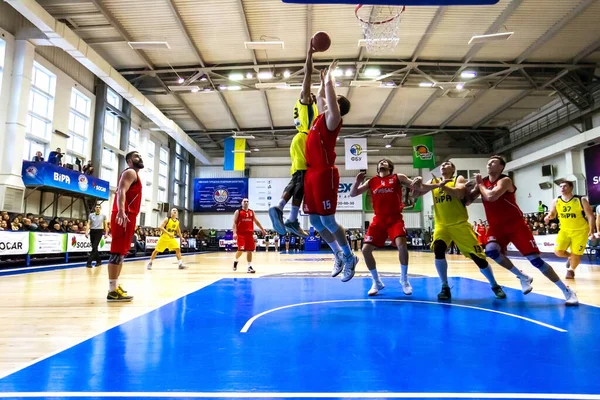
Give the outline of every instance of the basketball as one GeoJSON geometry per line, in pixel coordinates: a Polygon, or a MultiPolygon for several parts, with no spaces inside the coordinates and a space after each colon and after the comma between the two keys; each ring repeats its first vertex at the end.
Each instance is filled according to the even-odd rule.
{"type": "Polygon", "coordinates": [[[316,33],[315,34],[311,40],[311,44],[313,48],[316,52],[323,52],[328,50],[331,44],[331,40],[329,36],[326,32],[321,31],[316,33]]]}

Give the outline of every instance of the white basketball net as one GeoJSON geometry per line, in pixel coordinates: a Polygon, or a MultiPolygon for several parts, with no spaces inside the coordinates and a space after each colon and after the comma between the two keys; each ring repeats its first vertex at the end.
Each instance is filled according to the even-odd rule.
{"type": "Polygon", "coordinates": [[[399,42],[399,34],[402,15],[405,10],[405,6],[364,6],[360,4],[355,7],[355,14],[363,31],[366,50],[370,53],[380,53],[394,50],[399,42]]]}

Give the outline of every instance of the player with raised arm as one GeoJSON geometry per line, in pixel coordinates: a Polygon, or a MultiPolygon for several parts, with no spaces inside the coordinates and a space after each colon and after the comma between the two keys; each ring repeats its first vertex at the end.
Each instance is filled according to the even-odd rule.
{"type": "Polygon", "coordinates": [[[448,161],[441,164],[440,168],[443,179],[439,179],[434,176],[427,184],[423,184],[421,178],[416,178],[414,182],[415,190],[421,195],[431,190],[434,203],[434,218],[435,226],[433,240],[431,246],[435,256],[435,266],[443,286],[438,296],[438,300],[451,300],[451,290],[448,284],[446,251],[453,241],[464,256],[473,260],[490,284],[496,298],[503,299],[507,297],[501,287],[496,281],[491,267],[487,261],[483,247],[479,244],[475,233],[468,220],[468,214],[464,201],[466,181],[461,175],[455,176],[456,168],[452,162],[448,161]]]}
{"type": "Polygon", "coordinates": [[[335,255],[334,267],[332,273],[332,277],[339,275],[343,269],[342,282],[348,282],[354,275],[358,259],[352,251],[345,235],[345,229],[336,222],[335,215],[337,207],[339,180],[339,172],[335,164],[336,155],[335,150],[337,138],[343,123],[342,117],[350,111],[350,101],[343,96],[336,96],[334,72],[338,63],[334,60],[327,71],[321,71],[321,83],[317,97],[317,105],[320,113],[309,132],[306,145],[306,152],[307,168],[304,185],[305,193],[303,209],[309,216],[311,225],[315,227],[319,234],[329,245],[335,255]]]}
{"type": "Polygon", "coordinates": [[[265,230],[257,219],[254,211],[249,208],[249,200],[245,197],[242,201],[242,205],[241,209],[236,210],[234,214],[233,225],[233,239],[237,241],[237,250],[233,267],[233,271],[237,270],[238,261],[243,252],[246,252],[248,267],[247,273],[255,273],[255,271],[252,267],[252,256],[256,246],[254,238],[254,224],[256,224],[260,229],[263,235],[266,235],[265,230]]]}
{"type": "Polygon", "coordinates": [[[566,300],[566,305],[578,305],[578,300],[575,292],[565,285],[560,279],[552,267],[540,257],[540,253],[531,231],[524,221],[522,212],[516,202],[515,193],[517,189],[511,178],[506,175],[502,174],[506,165],[506,161],[503,157],[496,155],[488,159],[487,168],[488,176],[484,178],[479,174],[475,175],[476,186],[473,190],[472,199],[477,193],[481,195],[489,227],[488,232],[488,242],[485,249],[487,256],[519,277],[522,284],[526,276],[530,285],[533,279],[521,273],[505,255],[508,244],[512,242],[519,252],[529,260],[532,265],[538,269],[563,292],[566,300]]]}
{"type": "Polygon", "coordinates": [[[573,194],[573,183],[569,181],[563,181],[560,185],[561,195],[553,201],[550,212],[544,219],[546,224],[558,216],[560,225],[560,229],[557,236],[555,248],[555,254],[560,257],[567,258],[567,268],[566,279],[575,279],[575,270],[580,263],[581,257],[584,254],[589,238],[593,238],[594,232],[594,214],[587,198],[573,194]],[[570,248],[570,252],[566,251],[570,248]]]}
{"type": "Polygon", "coordinates": [[[284,190],[278,205],[269,209],[269,215],[274,229],[281,235],[285,235],[287,231],[298,236],[308,236],[306,232],[301,228],[298,219],[299,210],[304,197],[304,179],[307,167],[306,158],[306,143],[309,131],[318,114],[318,110],[315,97],[311,92],[311,77],[313,70],[313,54],[316,50],[310,45],[309,47],[304,68],[304,77],[300,97],[295,104],[293,117],[295,126],[298,131],[295,135],[290,146],[291,170],[292,177],[284,190]],[[287,220],[283,222],[283,209],[291,197],[292,201],[291,211],[287,220]]]}
{"type": "Polygon", "coordinates": [[[350,196],[355,197],[370,190],[374,213],[374,217],[368,228],[362,249],[365,262],[373,278],[373,284],[367,295],[374,296],[385,287],[379,277],[373,252],[376,247],[380,248],[384,246],[387,238],[391,239],[392,243],[398,250],[398,254],[401,270],[401,276],[400,281],[404,294],[411,295],[413,290],[408,280],[408,267],[409,257],[402,211],[404,207],[402,186],[412,186],[412,181],[406,175],[398,173],[394,174],[394,165],[391,160],[381,159],[377,166],[377,175],[363,182],[366,172],[360,172],[350,190],[350,196]]]}

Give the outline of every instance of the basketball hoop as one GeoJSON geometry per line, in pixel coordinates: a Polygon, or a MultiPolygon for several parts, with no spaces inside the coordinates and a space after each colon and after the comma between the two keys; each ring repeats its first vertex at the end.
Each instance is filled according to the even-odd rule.
{"type": "Polygon", "coordinates": [[[364,43],[369,53],[379,53],[387,51],[393,51],[396,47],[399,41],[399,32],[402,15],[405,10],[405,6],[374,6],[366,7],[359,3],[355,8],[355,15],[359,22],[364,34],[364,43]]]}

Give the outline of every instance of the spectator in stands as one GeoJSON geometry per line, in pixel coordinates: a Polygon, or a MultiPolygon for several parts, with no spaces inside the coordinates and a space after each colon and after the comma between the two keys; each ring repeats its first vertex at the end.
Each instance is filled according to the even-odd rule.
{"type": "Polygon", "coordinates": [[[63,233],[63,230],[60,224],[61,223],[55,222],[57,223],[52,224],[52,229],[51,227],[50,232],[59,233],[63,233]]]}
{"type": "Polygon", "coordinates": [[[543,213],[548,212],[548,206],[546,205],[540,200],[538,203],[538,213],[543,213]]]}
{"type": "Polygon", "coordinates": [[[48,160],[49,163],[54,164],[62,167],[62,163],[63,153],[61,153],[61,148],[57,148],[56,151],[54,151],[50,152],[48,160]]]}
{"type": "Polygon", "coordinates": [[[600,206],[599,204],[596,208],[596,232],[599,236],[600,238],[600,206]]]}
{"type": "Polygon", "coordinates": [[[32,161],[35,162],[44,162],[44,158],[42,153],[41,151],[37,151],[35,156],[33,157],[32,161]]]}
{"type": "Polygon", "coordinates": [[[38,230],[38,231],[43,232],[50,232],[48,222],[44,221],[46,220],[41,220],[38,230]]]}
{"type": "Polygon", "coordinates": [[[80,159],[78,158],[76,158],[75,165],[73,168],[75,171],[82,172],[82,164],[80,159]]]}
{"type": "Polygon", "coordinates": [[[82,170],[85,175],[93,175],[94,173],[94,169],[92,165],[92,160],[88,160],[87,164],[83,166],[82,170]]]}
{"type": "Polygon", "coordinates": [[[0,231],[3,231],[8,230],[8,226],[6,221],[5,220],[1,220],[0,223],[0,231]]]}

